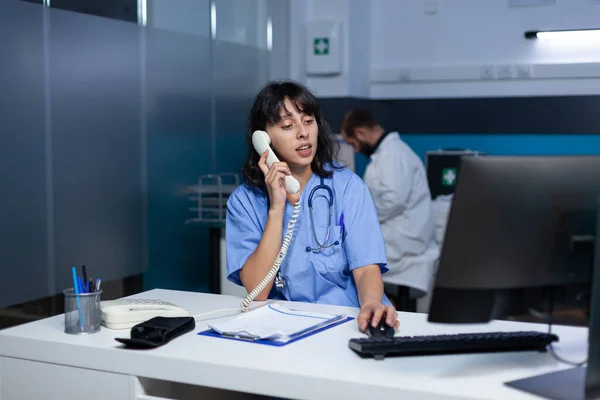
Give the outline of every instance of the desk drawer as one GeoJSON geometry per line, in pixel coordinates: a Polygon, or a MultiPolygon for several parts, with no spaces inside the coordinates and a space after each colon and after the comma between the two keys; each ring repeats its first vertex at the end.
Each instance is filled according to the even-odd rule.
{"type": "Polygon", "coordinates": [[[131,400],[131,392],[129,376],[93,370],[70,367],[60,365],[3,357],[0,360],[0,400],[79,400],[83,399],[90,400],[131,400]]]}

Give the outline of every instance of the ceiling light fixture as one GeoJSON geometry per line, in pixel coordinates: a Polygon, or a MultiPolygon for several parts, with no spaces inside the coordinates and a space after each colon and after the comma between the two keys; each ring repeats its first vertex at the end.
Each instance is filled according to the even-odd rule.
{"type": "Polygon", "coordinates": [[[571,30],[560,30],[538,31],[527,31],[524,35],[526,39],[530,39],[551,40],[556,39],[576,41],[582,42],[589,41],[600,41],[600,29],[575,29],[571,30]]]}

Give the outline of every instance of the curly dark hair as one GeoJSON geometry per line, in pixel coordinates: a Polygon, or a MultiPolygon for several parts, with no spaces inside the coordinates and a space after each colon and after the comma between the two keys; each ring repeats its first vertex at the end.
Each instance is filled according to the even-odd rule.
{"type": "Polygon", "coordinates": [[[317,150],[311,165],[312,172],[322,177],[330,177],[333,171],[326,169],[328,165],[332,168],[341,168],[333,163],[338,150],[338,143],[334,140],[332,132],[322,115],[320,107],[314,95],[305,87],[297,82],[289,81],[273,81],[266,84],[256,96],[248,118],[246,137],[247,147],[247,159],[242,169],[245,183],[252,187],[261,189],[266,192],[266,187],[263,174],[258,164],[260,156],[253,147],[252,140],[252,133],[257,130],[266,130],[267,124],[276,124],[281,120],[280,113],[285,107],[285,99],[288,98],[296,106],[298,110],[314,117],[318,127],[317,150]]]}

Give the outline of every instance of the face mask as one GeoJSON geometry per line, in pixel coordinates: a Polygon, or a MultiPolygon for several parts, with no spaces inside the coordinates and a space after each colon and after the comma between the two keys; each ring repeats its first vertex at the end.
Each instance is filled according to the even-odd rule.
{"type": "Polygon", "coordinates": [[[359,152],[366,156],[366,157],[370,157],[373,153],[375,149],[375,147],[359,140],[357,138],[357,140],[359,144],[359,152]]]}

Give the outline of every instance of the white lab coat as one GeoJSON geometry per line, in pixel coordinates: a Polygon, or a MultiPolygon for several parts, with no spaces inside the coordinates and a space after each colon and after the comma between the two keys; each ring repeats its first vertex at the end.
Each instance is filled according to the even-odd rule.
{"type": "Polygon", "coordinates": [[[397,132],[390,132],[383,139],[373,154],[364,174],[364,180],[369,189],[374,201],[385,242],[389,271],[383,275],[384,283],[407,286],[426,293],[430,290],[435,267],[439,254],[439,248],[435,241],[435,218],[433,213],[431,197],[424,165],[412,149],[403,142],[397,132]]]}

